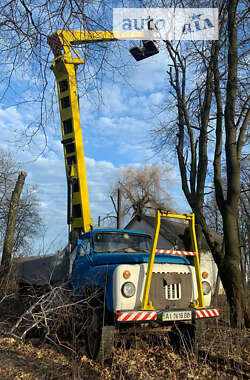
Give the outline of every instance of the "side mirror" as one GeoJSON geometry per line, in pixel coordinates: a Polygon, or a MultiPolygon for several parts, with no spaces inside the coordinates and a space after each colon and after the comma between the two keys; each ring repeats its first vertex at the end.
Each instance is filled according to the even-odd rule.
{"type": "Polygon", "coordinates": [[[136,60],[137,61],[139,61],[154,55],[159,53],[159,50],[157,46],[154,42],[155,41],[146,40],[144,40],[142,41],[143,47],[136,46],[129,49],[129,50],[132,55],[136,60]]]}

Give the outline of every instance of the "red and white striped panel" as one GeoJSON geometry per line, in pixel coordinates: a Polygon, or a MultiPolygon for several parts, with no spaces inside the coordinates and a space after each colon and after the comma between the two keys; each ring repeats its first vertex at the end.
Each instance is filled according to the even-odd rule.
{"type": "Polygon", "coordinates": [[[196,319],[200,318],[204,318],[215,317],[219,316],[219,309],[205,309],[203,310],[196,310],[195,313],[196,319]]]}
{"type": "Polygon", "coordinates": [[[118,312],[116,317],[117,321],[122,322],[137,321],[156,320],[157,318],[157,313],[153,311],[129,311],[131,312],[125,311],[127,312],[118,312]]]}
{"type": "Polygon", "coordinates": [[[156,248],[156,253],[167,254],[177,255],[190,256],[196,256],[196,252],[184,251],[169,250],[157,249],[156,248]]]}

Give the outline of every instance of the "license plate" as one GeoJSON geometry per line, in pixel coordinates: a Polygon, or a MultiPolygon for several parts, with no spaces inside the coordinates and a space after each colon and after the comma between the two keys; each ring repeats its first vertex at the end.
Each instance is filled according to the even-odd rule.
{"type": "Polygon", "coordinates": [[[186,320],[191,320],[192,318],[192,312],[190,311],[174,311],[170,312],[163,312],[162,315],[162,321],[169,321],[186,320]]]}

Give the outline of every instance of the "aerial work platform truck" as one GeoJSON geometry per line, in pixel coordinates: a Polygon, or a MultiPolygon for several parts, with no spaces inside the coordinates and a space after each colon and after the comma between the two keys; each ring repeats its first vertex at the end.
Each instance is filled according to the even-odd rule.
{"type": "Polygon", "coordinates": [[[94,359],[103,360],[111,356],[115,333],[121,328],[128,328],[132,325],[151,327],[170,327],[182,326],[182,331],[188,330],[192,344],[196,345],[202,332],[201,321],[210,318],[216,318],[219,314],[219,309],[210,306],[211,296],[211,285],[201,276],[198,250],[195,231],[195,214],[178,215],[164,210],[156,210],[155,228],[154,237],[142,232],[120,229],[94,228],[91,220],[79,111],[76,76],[77,67],[84,62],[74,47],[81,44],[117,40],[111,32],[97,31],[59,31],[48,37],[48,41],[54,54],[54,59],[51,67],[55,75],[57,82],[65,164],[68,187],[68,209],[69,245],[66,250],[55,255],[26,262],[20,266],[19,275],[20,290],[30,287],[70,283],[73,297],[90,300],[87,314],[86,339],[89,356],[94,359]],[[160,228],[161,218],[176,218],[185,222],[190,231],[191,245],[190,251],[168,250],[156,249],[160,228]]]}

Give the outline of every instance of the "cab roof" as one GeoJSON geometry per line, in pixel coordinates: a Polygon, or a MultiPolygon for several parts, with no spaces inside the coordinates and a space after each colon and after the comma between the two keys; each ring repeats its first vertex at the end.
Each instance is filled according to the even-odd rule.
{"type": "Polygon", "coordinates": [[[93,235],[97,233],[103,232],[105,233],[109,232],[114,233],[112,232],[119,233],[124,233],[133,234],[144,235],[149,237],[153,237],[149,234],[144,232],[133,230],[124,229],[106,228],[101,227],[92,230],[87,233],[84,233],[80,235],[80,239],[86,235],[86,234],[90,234],[93,235]]]}

